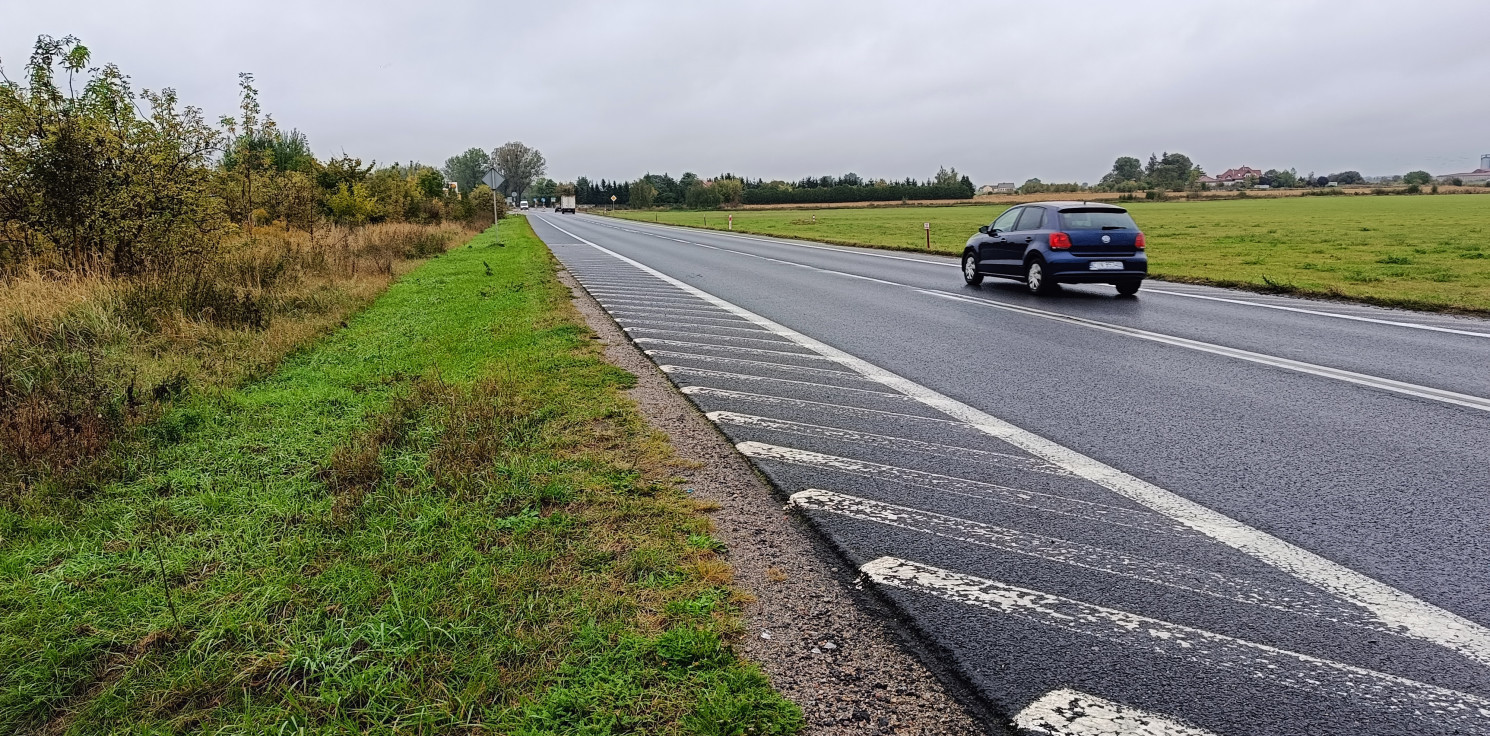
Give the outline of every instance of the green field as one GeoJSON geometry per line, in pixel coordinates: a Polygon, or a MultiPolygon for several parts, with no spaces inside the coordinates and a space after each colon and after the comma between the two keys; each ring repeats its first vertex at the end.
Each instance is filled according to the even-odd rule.
{"type": "Polygon", "coordinates": [[[271,376],[237,389],[188,395],[172,405],[129,459],[125,479],[92,489],[40,488],[0,505],[0,733],[607,733],[788,734],[799,729],[802,717],[729,643],[741,632],[740,602],[706,516],[672,480],[677,461],[622,392],[635,378],[605,361],[556,278],[552,257],[522,220],[508,220],[498,248],[489,233],[432,260],[407,276],[342,329],[291,356],[271,376]]]}
{"type": "MultiPolygon", "coordinates": [[[[1490,312],[1490,196],[1474,195],[1434,196],[1341,196],[1187,202],[1126,202],[1148,237],[1151,274],[1161,278],[1314,295],[1425,309],[1490,312]]],[[[838,243],[913,250],[925,250],[924,222],[931,222],[932,249],[956,254],[978,226],[990,223],[1007,206],[960,206],[956,207],[895,207],[816,210],[751,210],[734,212],[734,230],[838,243]]],[[[724,229],[728,212],[623,212],[618,215],[641,220],[724,229]]]]}

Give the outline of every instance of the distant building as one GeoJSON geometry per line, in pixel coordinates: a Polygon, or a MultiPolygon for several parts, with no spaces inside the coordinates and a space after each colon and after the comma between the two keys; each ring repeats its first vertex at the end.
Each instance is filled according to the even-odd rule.
{"type": "Polygon", "coordinates": [[[1445,181],[1459,178],[1465,184],[1484,184],[1490,181],[1490,153],[1481,156],[1479,169],[1469,172],[1441,175],[1438,179],[1445,181]]]}
{"type": "Polygon", "coordinates": [[[1200,177],[1197,181],[1198,184],[1213,186],[1220,185],[1220,180],[1214,177],[1206,175],[1200,177]]]}
{"type": "MultiPolygon", "coordinates": [[[[1229,169],[1215,177],[1210,183],[1219,186],[1234,186],[1243,182],[1249,177],[1261,178],[1264,172],[1248,166],[1243,166],[1237,168],[1229,169]]],[[[1200,181],[1205,182],[1208,177],[1203,177],[1200,181]]]]}
{"type": "Polygon", "coordinates": [[[1014,192],[1018,187],[1012,182],[1006,182],[995,184],[986,184],[978,188],[976,193],[979,195],[1005,194],[1014,192]]]}

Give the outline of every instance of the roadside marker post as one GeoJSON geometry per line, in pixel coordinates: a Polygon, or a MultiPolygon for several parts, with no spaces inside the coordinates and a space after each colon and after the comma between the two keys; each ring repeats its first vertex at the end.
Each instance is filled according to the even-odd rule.
{"type": "Polygon", "coordinates": [[[925,232],[926,244],[926,248],[928,251],[931,250],[930,236],[931,223],[927,222],[923,222],[923,228],[925,232]]]}
{"type": "Polygon", "coordinates": [[[732,214],[728,216],[728,224],[727,229],[732,231],[732,226],[733,218],[732,214]]]}

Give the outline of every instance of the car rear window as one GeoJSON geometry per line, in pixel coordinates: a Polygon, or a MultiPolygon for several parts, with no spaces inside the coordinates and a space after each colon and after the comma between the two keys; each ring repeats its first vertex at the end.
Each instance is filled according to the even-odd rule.
{"type": "Polygon", "coordinates": [[[1060,213],[1063,229],[1068,230],[1132,229],[1136,229],[1136,225],[1127,212],[1107,209],[1093,209],[1087,210],[1078,209],[1074,210],[1064,210],[1060,213]]]}

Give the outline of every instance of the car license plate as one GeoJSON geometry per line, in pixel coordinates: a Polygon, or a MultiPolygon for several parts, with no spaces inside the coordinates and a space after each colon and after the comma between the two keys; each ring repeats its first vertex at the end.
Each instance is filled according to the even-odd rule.
{"type": "Polygon", "coordinates": [[[1123,270],[1125,263],[1118,261],[1094,261],[1089,264],[1089,270],[1123,270]]]}

